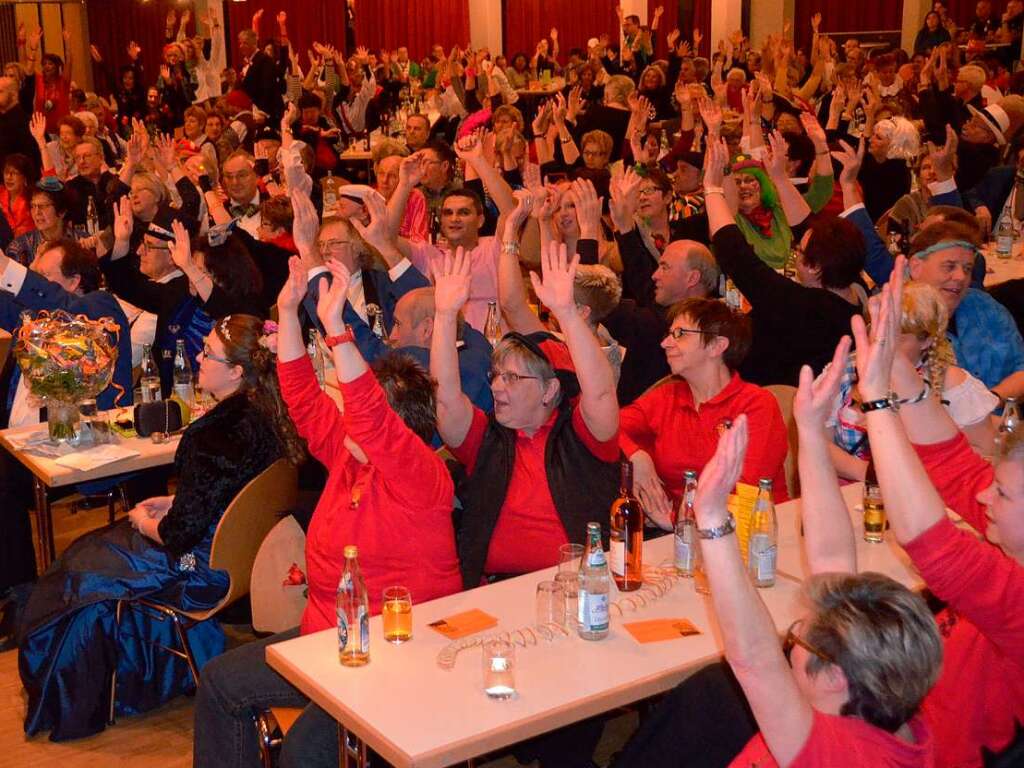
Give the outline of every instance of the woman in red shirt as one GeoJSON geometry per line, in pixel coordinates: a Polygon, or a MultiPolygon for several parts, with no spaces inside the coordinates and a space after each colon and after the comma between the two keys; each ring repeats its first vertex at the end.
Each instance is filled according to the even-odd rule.
{"type": "Polygon", "coordinates": [[[747,415],[750,439],[741,481],[755,486],[762,477],[772,479],[776,501],[788,499],[784,469],[788,443],[785,424],[774,396],[765,389],[743,381],[736,371],[750,347],[751,332],[748,318],[733,312],[723,302],[709,299],[688,299],[673,306],[669,314],[670,330],[662,344],[673,376],[669,381],[656,385],[622,411],[620,445],[633,464],[638,494],[651,520],[666,531],[672,529],[672,510],[682,495],[684,471],[701,471],[714,452],[720,436],[742,413],[747,415]]]}
{"type": "Polygon", "coordinates": [[[3,172],[3,185],[0,189],[0,213],[6,218],[14,237],[18,237],[35,229],[30,208],[31,191],[35,181],[31,159],[21,154],[10,154],[4,159],[3,172]]]}

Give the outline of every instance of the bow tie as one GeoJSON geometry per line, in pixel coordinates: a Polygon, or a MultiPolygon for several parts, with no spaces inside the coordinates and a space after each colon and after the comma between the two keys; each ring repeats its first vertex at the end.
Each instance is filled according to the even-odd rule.
{"type": "Polygon", "coordinates": [[[243,218],[250,217],[259,212],[259,206],[251,203],[247,205],[230,205],[229,212],[233,218],[243,218]]]}

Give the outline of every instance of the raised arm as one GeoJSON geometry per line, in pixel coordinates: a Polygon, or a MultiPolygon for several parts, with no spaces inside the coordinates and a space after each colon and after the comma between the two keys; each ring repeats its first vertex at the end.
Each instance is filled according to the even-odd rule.
{"type": "Polygon", "coordinates": [[[462,391],[457,349],[457,326],[459,312],[468,300],[470,292],[470,261],[461,246],[456,249],[455,254],[446,253],[434,275],[435,291],[435,312],[434,327],[431,345],[430,371],[437,383],[437,429],[442,440],[450,446],[459,447],[464,441],[472,421],[473,411],[472,403],[462,391]]]}
{"type": "Polygon", "coordinates": [[[584,421],[591,434],[599,441],[609,441],[618,433],[619,411],[613,371],[594,333],[587,325],[577,307],[574,296],[574,278],[579,259],[578,254],[568,259],[565,244],[552,244],[542,256],[543,277],[531,272],[530,278],[539,300],[547,306],[558,321],[575,367],[581,390],[579,407],[584,421]]]}
{"type": "Polygon", "coordinates": [[[841,493],[835,468],[829,456],[830,441],[824,429],[825,420],[838,392],[839,384],[851,346],[850,337],[844,335],[837,347],[830,367],[815,380],[809,365],[802,366],[794,407],[799,439],[798,463],[802,501],[801,505],[805,549],[812,574],[831,572],[853,573],[857,571],[855,537],[847,508],[841,493]]]}
{"type": "MultiPolygon", "coordinates": [[[[711,590],[713,605],[724,646],[725,656],[742,688],[770,752],[779,765],[790,765],[800,752],[811,733],[814,711],[801,693],[792,671],[784,657],[773,620],[750,580],[734,536],[726,535],[701,541],[701,550],[711,590]]],[[[699,529],[706,530],[723,526],[730,517],[726,502],[739,477],[744,463],[748,437],[746,416],[741,414],[719,439],[715,454],[701,473],[695,501],[695,510],[699,529]]]]}
{"type": "Polygon", "coordinates": [[[175,239],[171,249],[171,256],[175,264],[188,278],[191,285],[195,288],[197,297],[204,302],[208,301],[214,289],[213,280],[205,270],[201,269],[192,256],[189,232],[179,220],[175,219],[172,223],[172,230],[175,239]]]}
{"type": "Polygon", "coordinates": [[[413,190],[422,180],[424,173],[424,166],[425,156],[421,153],[417,152],[403,159],[399,169],[399,182],[387,205],[388,224],[393,235],[397,236],[400,230],[409,198],[413,190]]]}
{"type": "Polygon", "coordinates": [[[776,190],[788,224],[794,227],[804,222],[811,213],[810,207],[788,177],[786,170],[786,163],[788,146],[781,132],[775,130],[769,137],[769,145],[770,149],[765,159],[766,170],[776,190]]]}
{"type": "Polygon", "coordinates": [[[517,204],[510,187],[496,167],[485,159],[483,148],[483,128],[476,131],[459,139],[455,147],[456,154],[474,171],[483,184],[487,192],[498,208],[500,215],[505,216],[511,213],[517,204]]]}
{"type": "Polygon", "coordinates": [[[505,221],[501,251],[498,268],[498,296],[503,318],[511,330],[524,334],[546,330],[537,316],[529,307],[528,296],[523,280],[518,256],[520,228],[530,215],[532,196],[528,191],[520,190],[515,193],[517,206],[505,221]]]}

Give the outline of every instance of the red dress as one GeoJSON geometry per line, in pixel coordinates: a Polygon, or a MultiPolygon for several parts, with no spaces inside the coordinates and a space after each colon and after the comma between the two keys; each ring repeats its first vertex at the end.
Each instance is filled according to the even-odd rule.
{"type": "Polygon", "coordinates": [[[31,216],[29,198],[23,195],[12,198],[7,188],[0,188],[0,211],[7,221],[12,230],[14,238],[35,230],[35,225],[31,216]]]}

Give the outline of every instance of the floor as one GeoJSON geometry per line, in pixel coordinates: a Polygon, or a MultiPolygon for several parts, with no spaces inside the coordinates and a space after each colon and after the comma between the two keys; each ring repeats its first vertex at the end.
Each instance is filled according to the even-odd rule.
{"type": "MultiPolygon", "coordinates": [[[[193,707],[191,698],[183,697],[143,716],[120,719],[116,725],[93,737],[72,742],[51,743],[45,734],[26,740],[22,727],[25,711],[25,697],[17,671],[17,652],[0,653],[0,755],[0,764],[31,768],[113,768],[124,766],[135,768],[189,768],[192,764],[192,733],[193,707]]],[[[58,554],[80,535],[106,523],[107,509],[81,510],[75,515],[70,515],[70,503],[57,503],[53,508],[55,541],[58,554]]],[[[610,722],[595,755],[599,764],[604,765],[621,746],[636,727],[636,715],[631,713],[617,717],[610,722]]],[[[250,628],[243,626],[226,626],[230,644],[240,644],[252,638],[250,628]]],[[[513,758],[506,756],[483,764],[479,768],[514,768],[519,765],[513,758]]]]}

